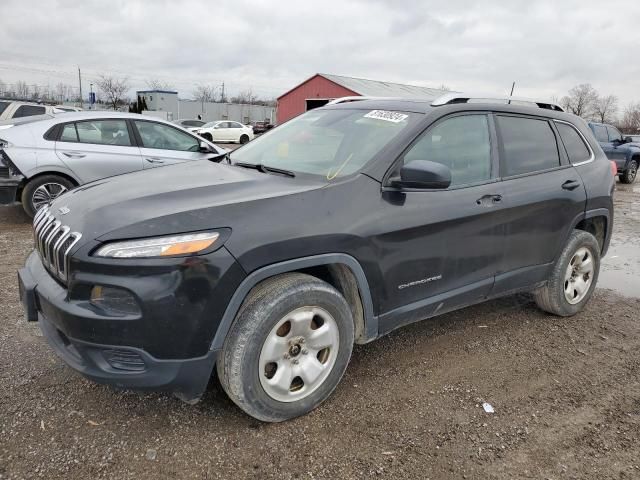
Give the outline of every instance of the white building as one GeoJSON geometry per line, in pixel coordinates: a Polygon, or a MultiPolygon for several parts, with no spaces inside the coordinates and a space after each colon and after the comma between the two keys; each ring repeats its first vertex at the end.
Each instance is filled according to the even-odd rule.
{"type": "Polygon", "coordinates": [[[180,119],[195,119],[199,118],[204,121],[227,120],[232,120],[247,124],[257,121],[264,121],[275,122],[275,107],[270,107],[258,105],[224,103],[202,102],[194,100],[179,99],[177,91],[161,90],[144,90],[136,92],[138,97],[144,98],[149,112],[156,112],[151,115],[163,118],[170,121],[180,119]]]}

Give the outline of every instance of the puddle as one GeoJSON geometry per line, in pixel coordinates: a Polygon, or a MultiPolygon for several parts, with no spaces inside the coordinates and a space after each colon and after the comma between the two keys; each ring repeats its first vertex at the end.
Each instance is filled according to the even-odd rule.
{"type": "Polygon", "coordinates": [[[617,243],[614,238],[606,256],[602,260],[601,267],[597,287],[610,289],[626,296],[640,298],[640,247],[631,243],[623,242],[617,243]]]}

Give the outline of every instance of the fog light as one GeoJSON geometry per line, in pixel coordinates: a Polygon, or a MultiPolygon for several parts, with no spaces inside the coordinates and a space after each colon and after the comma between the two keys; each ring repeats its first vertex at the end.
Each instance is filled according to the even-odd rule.
{"type": "Polygon", "coordinates": [[[120,316],[140,315],[141,311],[135,298],[131,293],[126,290],[114,287],[100,286],[97,285],[92,288],[90,296],[90,303],[94,306],[108,313],[120,316]]]}

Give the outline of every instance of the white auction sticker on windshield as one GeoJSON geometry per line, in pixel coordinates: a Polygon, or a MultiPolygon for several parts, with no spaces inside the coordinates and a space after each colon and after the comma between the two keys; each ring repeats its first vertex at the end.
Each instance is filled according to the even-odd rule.
{"type": "Polygon", "coordinates": [[[409,115],[390,111],[374,110],[363,116],[366,118],[370,118],[387,121],[395,123],[399,123],[405,120],[409,115]]]}

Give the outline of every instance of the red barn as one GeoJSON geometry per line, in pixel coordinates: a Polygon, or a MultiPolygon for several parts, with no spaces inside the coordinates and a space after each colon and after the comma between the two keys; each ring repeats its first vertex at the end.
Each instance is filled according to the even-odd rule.
{"type": "Polygon", "coordinates": [[[348,96],[366,96],[412,98],[435,98],[447,92],[442,90],[424,87],[335,75],[318,73],[277,98],[277,123],[280,124],[304,112],[324,105],[333,99],[348,96]]]}

